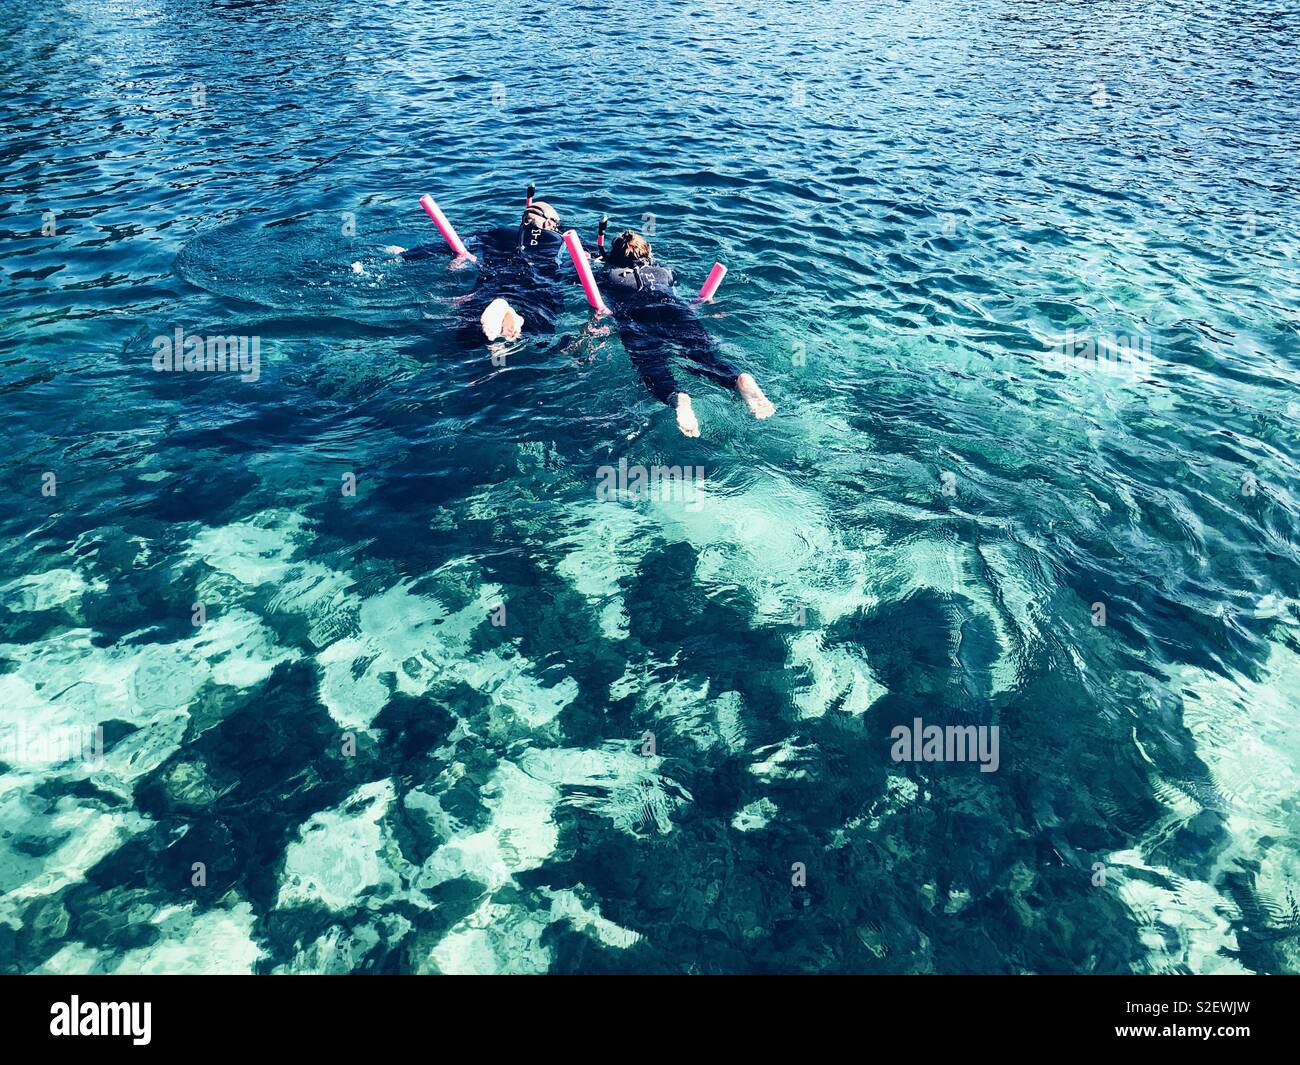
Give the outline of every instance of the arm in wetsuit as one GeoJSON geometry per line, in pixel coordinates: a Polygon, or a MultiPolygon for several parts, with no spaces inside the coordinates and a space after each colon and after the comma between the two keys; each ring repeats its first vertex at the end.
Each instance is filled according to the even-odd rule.
{"type": "Polygon", "coordinates": [[[445,244],[430,243],[400,252],[399,257],[405,261],[411,261],[431,257],[442,251],[449,251],[445,244]]]}
{"type": "MultiPolygon", "coordinates": [[[[481,265],[487,265],[509,253],[516,240],[517,232],[509,227],[500,227],[471,235],[466,246],[474,245],[479,253],[476,257],[481,265]]],[[[406,261],[413,261],[441,255],[451,257],[451,250],[444,241],[438,240],[402,252],[399,257],[406,261]]]]}

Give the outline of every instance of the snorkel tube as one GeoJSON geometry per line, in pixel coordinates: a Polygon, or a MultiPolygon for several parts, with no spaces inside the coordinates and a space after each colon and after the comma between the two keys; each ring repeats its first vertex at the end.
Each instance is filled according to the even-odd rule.
{"type": "Polygon", "coordinates": [[[607,214],[603,214],[598,225],[598,231],[596,244],[600,252],[603,253],[604,247],[605,234],[609,219],[607,214]]]}
{"type": "Polygon", "coordinates": [[[711,299],[716,292],[727,272],[727,267],[719,262],[715,262],[705,282],[696,298],[696,302],[705,302],[711,299]]]}
{"type": "Polygon", "coordinates": [[[426,194],[420,198],[419,203],[437,227],[450,248],[457,257],[464,257],[476,262],[475,257],[469,253],[463,242],[450,222],[437,204],[430,195],[426,194]]]}
{"type": "Polygon", "coordinates": [[[598,313],[608,313],[608,310],[598,290],[588,257],[575,230],[571,229],[563,233],[563,238],[580,280],[590,306],[598,313]]]}
{"type": "Polygon", "coordinates": [[[534,194],[535,196],[535,184],[530,183],[527,188],[525,206],[526,208],[532,205],[534,194]]]}

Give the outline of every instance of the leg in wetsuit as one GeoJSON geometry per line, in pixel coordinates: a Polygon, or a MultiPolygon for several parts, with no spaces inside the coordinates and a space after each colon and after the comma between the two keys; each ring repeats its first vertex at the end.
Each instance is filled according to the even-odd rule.
{"type": "MultiPolygon", "coordinates": [[[[476,234],[472,239],[480,267],[474,288],[461,307],[459,333],[466,342],[483,342],[483,332],[478,321],[484,310],[497,298],[505,299],[524,320],[524,330],[529,333],[554,333],[563,307],[565,295],[559,256],[563,248],[563,240],[556,232],[525,224],[518,227],[503,227],[476,234]]],[[[447,253],[444,246],[432,243],[402,252],[402,258],[409,261],[447,253]]]]}
{"type": "Polygon", "coordinates": [[[668,361],[675,352],[688,360],[688,369],[729,389],[735,388],[741,372],[721,356],[717,345],[688,306],[674,298],[664,299],[624,300],[615,296],[615,310],[623,343],[640,377],[653,396],[669,406],[674,406],[675,397],[680,390],[668,361]]]}
{"type": "Polygon", "coordinates": [[[623,344],[644,384],[655,397],[675,411],[678,427],[687,437],[699,436],[700,429],[689,394],[680,388],[670,369],[669,360],[674,353],[686,358],[690,370],[739,393],[757,419],[769,418],[776,410],[750,374],[739,370],[721,357],[716,342],[708,335],[691,307],[675,296],[673,272],[654,264],[648,243],[629,230],[617,238],[606,261],[610,265],[605,279],[611,308],[619,324],[623,344]]]}

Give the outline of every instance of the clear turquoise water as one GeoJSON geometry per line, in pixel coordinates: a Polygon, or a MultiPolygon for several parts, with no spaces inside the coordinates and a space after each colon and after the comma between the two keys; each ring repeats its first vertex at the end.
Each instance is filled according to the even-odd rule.
{"type": "Polygon", "coordinates": [[[1283,4],[911,2],[605,5],[328,3],[4,2],[0,384],[6,505],[0,514],[0,956],[5,971],[1300,972],[1300,580],[1297,567],[1298,16],[1283,4]],[[430,191],[466,234],[511,220],[530,179],[588,239],[602,210],[620,227],[654,224],[657,253],[696,284],[716,258],[732,270],[705,322],[780,407],[763,425],[712,384],[693,387],[704,436],[687,442],[641,388],[615,333],[590,329],[576,292],[559,334],[511,347],[503,368],[449,332],[473,275],[438,260],[394,266],[379,249],[434,236],[415,200],[430,191]],[[892,761],[890,730],[918,719],[999,727],[1000,767],[892,761]],[[152,340],[176,330],[260,338],[260,376],[154,373],[152,340]],[[596,500],[596,467],[619,462],[703,466],[708,488],[700,503],[596,500]],[[1070,334],[1150,345],[1142,374],[1051,354],[1070,334]],[[96,761],[14,746],[100,728],[106,752],[96,761]]]}

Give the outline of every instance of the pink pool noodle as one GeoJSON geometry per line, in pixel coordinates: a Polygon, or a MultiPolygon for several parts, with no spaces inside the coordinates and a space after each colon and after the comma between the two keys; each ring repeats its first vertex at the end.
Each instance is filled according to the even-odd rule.
{"type": "Polygon", "coordinates": [[[563,238],[578,274],[588,301],[592,308],[599,312],[609,312],[598,290],[587,255],[579,237],[575,230],[571,229],[564,233],[563,238]]]}
{"type": "Polygon", "coordinates": [[[431,196],[426,194],[420,198],[420,204],[437,227],[451,249],[458,256],[463,257],[474,258],[468,251],[455,229],[431,196]]]}
{"type": "Polygon", "coordinates": [[[727,267],[716,261],[697,297],[697,302],[703,302],[712,298],[727,273],[727,267]]]}

